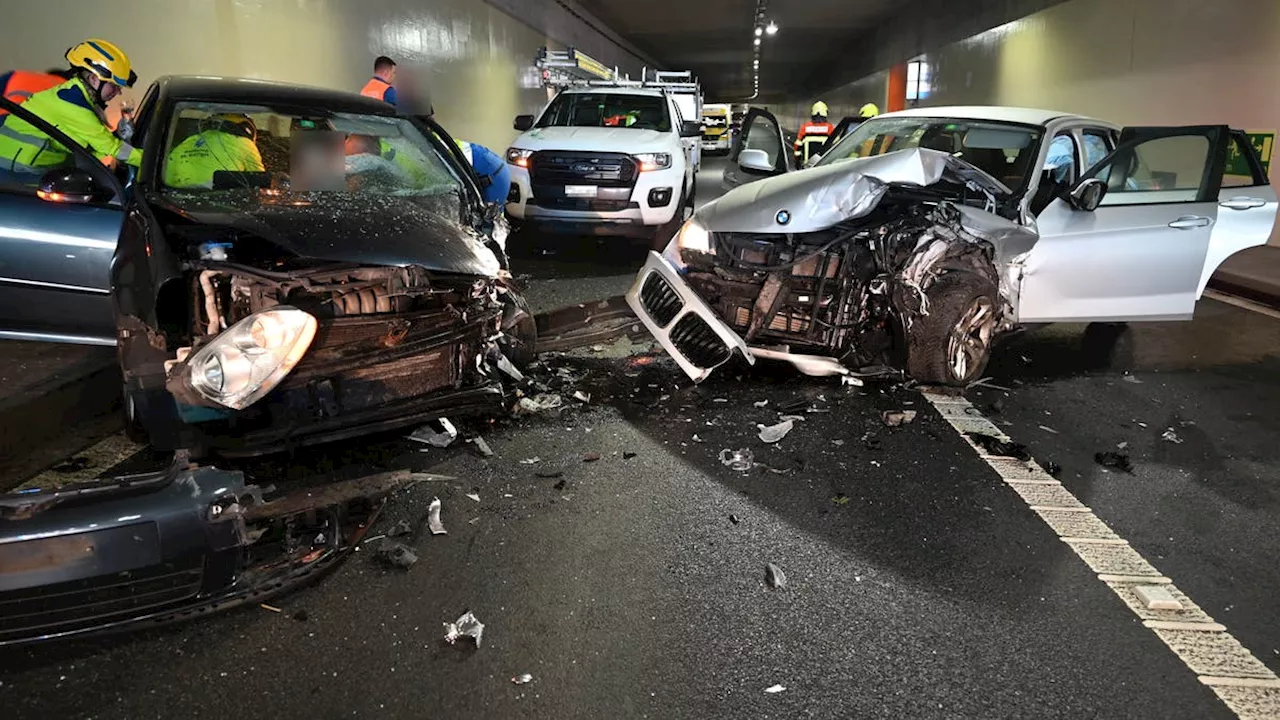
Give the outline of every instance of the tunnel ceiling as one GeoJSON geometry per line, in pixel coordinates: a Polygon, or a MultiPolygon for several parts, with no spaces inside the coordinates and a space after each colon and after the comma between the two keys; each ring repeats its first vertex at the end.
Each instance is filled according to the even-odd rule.
{"type": "MultiPolygon", "coordinates": [[[[709,101],[730,101],[748,98],[753,94],[752,43],[757,0],[577,0],[580,5],[621,36],[671,70],[692,69],[703,84],[709,101]]],[[[769,0],[766,4],[766,18],[777,23],[780,32],[762,40],[760,99],[799,99],[832,74],[832,65],[860,50],[849,43],[862,38],[892,16],[903,0],[769,0]]]]}

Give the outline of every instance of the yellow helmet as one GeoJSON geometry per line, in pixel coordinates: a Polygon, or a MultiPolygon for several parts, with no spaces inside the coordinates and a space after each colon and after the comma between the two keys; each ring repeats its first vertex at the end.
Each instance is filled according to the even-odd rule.
{"type": "Polygon", "coordinates": [[[866,103],[860,110],[860,118],[872,118],[878,116],[880,113],[878,106],[873,103],[866,103]]]}
{"type": "Polygon", "coordinates": [[[135,85],[137,77],[126,54],[117,45],[101,39],[89,39],[72,47],[66,52],[65,57],[71,66],[87,70],[104,82],[108,82],[123,88],[135,85]]]}
{"type": "Polygon", "coordinates": [[[829,113],[828,107],[823,101],[818,101],[813,104],[810,115],[826,117],[829,113]]]}
{"type": "Polygon", "coordinates": [[[210,116],[205,122],[227,134],[244,137],[256,143],[257,126],[249,115],[242,113],[221,113],[210,116]]]}

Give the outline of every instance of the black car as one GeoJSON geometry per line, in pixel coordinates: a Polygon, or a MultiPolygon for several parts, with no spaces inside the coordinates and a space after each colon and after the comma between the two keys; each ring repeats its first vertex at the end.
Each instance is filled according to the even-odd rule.
{"type": "Polygon", "coordinates": [[[532,357],[535,325],[507,272],[504,221],[499,208],[484,205],[474,174],[453,139],[429,118],[401,118],[385,103],[349,93],[246,80],[166,76],[151,86],[137,110],[133,144],[145,151],[141,168],[114,174],[69,140],[10,102],[0,106],[37,124],[73,151],[74,166],[54,168],[37,181],[0,174],[0,240],[18,282],[0,284],[0,336],[117,345],[129,431],[157,448],[249,455],[412,424],[438,416],[502,408],[501,357],[519,363],[532,357]]]}

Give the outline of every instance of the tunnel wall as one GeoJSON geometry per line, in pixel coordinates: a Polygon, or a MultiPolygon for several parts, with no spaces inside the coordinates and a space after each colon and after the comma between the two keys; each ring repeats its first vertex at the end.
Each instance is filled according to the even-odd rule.
{"type": "Polygon", "coordinates": [[[227,75],[359,90],[371,75],[373,59],[383,53],[398,61],[400,94],[420,97],[434,106],[437,119],[456,137],[472,140],[501,151],[517,133],[511,128],[514,115],[535,111],[548,100],[532,62],[540,46],[576,46],[602,62],[637,75],[646,61],[553,0],[526,0],[498,3],[508,9],[519,7],[519,18],[481,0],[134,0],[92,9],[82,0],[7,3],[0,31],[0,68],[42,69],[63,64],[65,48],[87,37],[103,37],[121,46],[130,56],[140,80],[131,92],[137,101],[153,78],[166,74],[227,75]]]}

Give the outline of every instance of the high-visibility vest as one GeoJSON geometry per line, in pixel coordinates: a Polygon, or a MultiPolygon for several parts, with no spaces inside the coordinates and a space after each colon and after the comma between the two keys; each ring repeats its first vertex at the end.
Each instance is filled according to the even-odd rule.
{"type": "Polygon", "coordinates": [[[189,188],[212,188],[214,173],[220,170],[246,172],[261,172],[265,169],[260,153],[254,141],[249,138],[211,129],[188,137],[172,149],[165,164],[165,184],[170,187],[189,188]]]}
{"type": "Polygon", "coordinates": [[[360,92],[361,95],[383,101],[395,105],[396,103],[396,92],[394,87],[384,79],[374,76],[365,85],[360,92]]]}
{"type": "MultiPolygon", "coordinates": [[[[55,75],[20,70],[16,70],[0,76],[0,92],[7,99],[16,104],[21,104],[35,94],[63,83],[65,79],[55,75]]],[[[8,113],[0,107],[0,116],[8,113]]]]}
{"type": "MultiPolygon", "coordinates": [[[[93,105],[87,88],[79,78],[75,78],[34,94],[24,104],[24,109],[58,129],[73,141],[81,145],[98,157],[112,158],[136,167],[141,165],[142,151],[121,140],[106,125],[93,105]]],[[[50,168],[66,164],[70,158],[69,151],[35,126],[18,116],[8,115],[0,126],[0,168],[6,169],[24,166],[35,169],[50,168]]]]}
{"type": "Polygon", "coordinates": [[[834,131],[834,127],[830,122],[816,123],[811,122],[802,126],[798,134],[795,146],[797,155],[802,162],[807,161],[815,151],[823,146],[834,131]]]}

